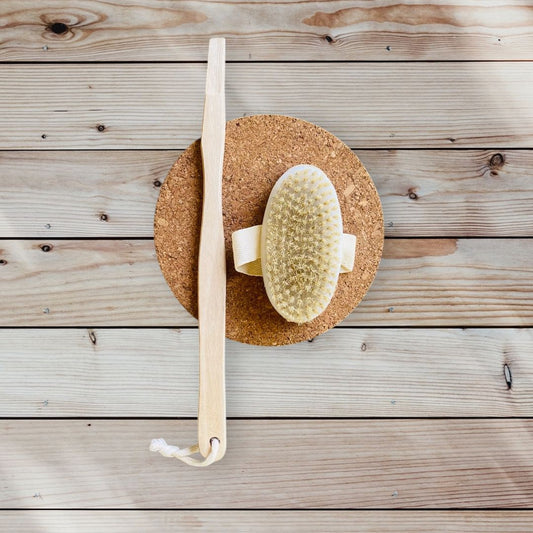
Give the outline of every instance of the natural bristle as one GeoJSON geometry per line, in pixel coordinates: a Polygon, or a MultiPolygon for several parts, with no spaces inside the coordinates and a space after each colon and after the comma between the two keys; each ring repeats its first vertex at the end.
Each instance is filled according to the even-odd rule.
{"type": "Polygon", "coordinates": [[[265,287],[272,305],[286,320],[300,324],[312,320],[326,309],[335,291],[341,260],[342,219],[336,191],[326,175],[316,167],[301,165],[286,172],[277,182],[270,196],[263,223],[263,263],[266,267],[263,272],[265,287]]]}

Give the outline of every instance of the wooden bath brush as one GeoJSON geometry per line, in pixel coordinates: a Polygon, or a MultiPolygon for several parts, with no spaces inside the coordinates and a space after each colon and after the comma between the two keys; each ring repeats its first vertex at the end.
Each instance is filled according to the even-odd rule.
{"type": "Polygon", "coordinates": [[[224,151],[225,119],[224,75],[225,39],[210,39],[201,147],[203,170],[203,203],[200,233],[198,267],[199,373],[198,445],[183,449],[169,445],[162,439],[153,439],[150,449],[169,457],[175,457],[192,466],[207,466],[224,457],[226,446],[225,380],[225,336],[226,268],[222,209],[222,175],[224,151]],[[206,458],[202,461],[189,457],[198,451],[206,458]]]}
{"type": "MultiPolygon", "coordinates": [[[[158,260],[165,279],[180,302],[194,316],[199,317],[200,347],[199,445],[184,450],[168,445],[161,439],[153,441],[150,449],[197,466],[204,466],[220,459],[225,452],[224,337],[249,344],[276,346],[309,340],[338,324],[359,304],[374,279],[382,253],[384,238],[383,217],[379,197],[370,176],[356,155],[338,138],[318,126],[296,118],[277,115],[257,115],[235,119],[225,123],[225,133],[223,157],[215,158],[222,167],[222,181],[219,175],[213,188],[207,155],[206,118],[204,114],[203,137],[188,147],[172,167],[161,189],[154,220],[154,239],[158,260]],[[205,305],[205,294],[212,294],[218,310],[211,319],[205,305]],[[205,237],[206,208],[217,214],[216,221],[209,225],[209,244],[205,237]],[[226,282],[225,329],[223,325],[223,295],[220,288],[226,282]],[[188,456],[198,451],[205,457],[202,462],[188,456]],[[209,266],[203,261],[210,253],[217,257],[209,266]],[[226,277],[221,281],[222,267],[219,262],[225,263],[226,277]],[[315,215],[321,214],[328,220],[319,222],[315,215]],[[211,278],[209,267],[219,274],[211,278]],[[233,255],[232,234],[237,247],[233,255]],[[286,210],[282,202],[288,202],[292,207],[286,210]],[[206,331],[206,320],[213,326],[206,331]]],[[[212,64],[211,41],[207,72],[212,64]]]]}
{"type": "Polygon", "coordinates": [[[335,188],[322,170],[312,165],[298,165],[289,169],[278,179],[271,192],[265,209],[262,225],[236,231],[232,235],[234,266],[237,271],[254,276],[262,276],[268,298],[273,307],[285,320],[301,325],[318,317],[328,306],[335,292],[339,274],[349,272],[353,269],[356,240],[355,235],[343,234],[342,217],[335,188]]]}
{"type": "MultiPolygon", "coordinates": [[[[244,343],[269,346],[290,344],[311,339],[333,327],[347,317],[360,302],[374,279],[382,253],[384,238],[383,218],[379,196],[366,169],[348,146],[323,128],[300,119],[278,115],[253,115],[232,120],[226,123],[222,194],[227,277],[226,282],[226,337],[244,343]],[[343,232],[355,236],[357,240],[355,259],[352,271],[339,275],[335,291],[327,308],[314,319],[301,325],[286,320],[276,311],[268,298],[262,277],[242,274],[235,269],[232,245],[232,234],[240,230],[262,225],[268,198],[278,179],[292,167],[303,164],[315,166],[325,173],[335,189],[342,217],[343,232]]],[[[186,149],[171,169],[161,189],[154,220],[154,237],[157,256],[164,276],[169,286],[182,305],[194,316],[198,317],[197,290],[199,240],[202,199],[202,167],[200,141],[196,141],[186,149]]]]}

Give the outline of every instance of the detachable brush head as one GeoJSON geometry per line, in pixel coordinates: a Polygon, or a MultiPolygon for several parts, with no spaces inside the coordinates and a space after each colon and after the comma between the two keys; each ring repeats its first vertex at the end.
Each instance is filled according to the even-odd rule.
{"type": "Polygon", "coordinates": [[[261,260],[264,285],[270,301],[278,313],[288,321],[300,324],[311,321],[325,310],[335,293],[342,257],[342,218],[339,203],[334,186],[322,170],[312,165],[298,165],[287,170],[274,185],[265,210],[261,235],[261,260]]]}

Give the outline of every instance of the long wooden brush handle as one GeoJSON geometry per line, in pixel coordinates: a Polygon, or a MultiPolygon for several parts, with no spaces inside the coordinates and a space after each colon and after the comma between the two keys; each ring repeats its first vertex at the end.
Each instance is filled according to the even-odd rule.
{"type": "Polygon", "coordinates": [[[200,379],[199,386],[198,431],[200,453],[205,457],[211,450],[211,441],[214,437],[220,441],[216,460],[221,459],[225,453],[226,445],[225,372],[225,324],[226,270],[222,207],[222,177],[225,135],[225,97],[224,93],[225,77],[225,40],[221,38],[210,39],[209,46],[206,88],[201,145],[203,168],[203,204],[199,256],[198,293],[200,379]]]}

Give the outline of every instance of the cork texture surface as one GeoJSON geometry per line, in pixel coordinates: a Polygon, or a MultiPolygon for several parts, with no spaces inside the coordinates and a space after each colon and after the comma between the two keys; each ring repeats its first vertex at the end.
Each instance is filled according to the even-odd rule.
{"type": "MultiPolygon", "coordinates": [[[[311,123],[295,118],[277,115],[257,115],[232,120],[227,123],[223,175],[223,207],[227,273],[226,337],[240,342],[259,345],[284,345],[311,339],[338,324],[357,306],[368,290],[375,276],[382,253],[384,238],[383,217],[379,196],[367,171],[349,147],[329,132],[311,123]],[[267,298],[262,278],[248,276],[234,271],[231,236],[234,231],[261,223],[270,191],[278,178],[289,168],[298,164],[312,164],[322,169],[336,188],[343,219],[343,231],[357,235],[356,257],[353,272],[339,275],[337,289],[327,309],[311,322],[302,325],[286,322],[274,309],[267,298]]],[[[158,260],[165,279],[180,303],[197,318],[197,272],[202,200],[202,167],[199,139],[185,151],[172,167],[161,189],[154,218],[154,238],[158,260]]]]}

